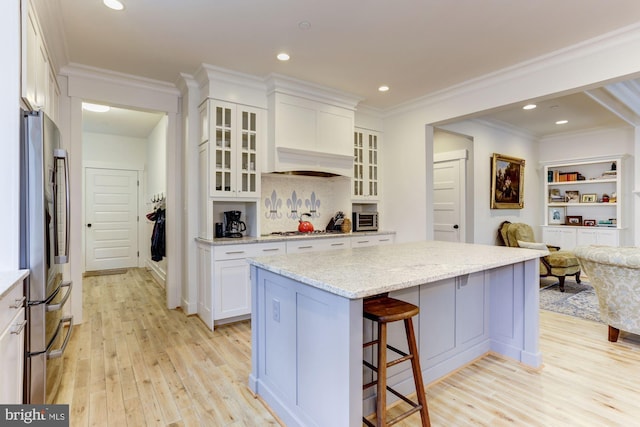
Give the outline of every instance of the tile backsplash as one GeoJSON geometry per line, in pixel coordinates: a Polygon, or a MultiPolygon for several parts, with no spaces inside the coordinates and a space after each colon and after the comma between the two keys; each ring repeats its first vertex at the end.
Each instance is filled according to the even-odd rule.
{"type": "Polygon", "coordinates": [[[311,217],[305,216],[304,219],[310,221],[316,230],[324,230],[331,218],[340,210],[349,216],[351,209],[350,199],[351,179],[346,177],[337,177],[329,178],[293,175],[263,174],[261,185],[261,229],[260,234],[269,234],[273,232],[297,230],[299,220],[302,214],[309,213],[311,217]]]}

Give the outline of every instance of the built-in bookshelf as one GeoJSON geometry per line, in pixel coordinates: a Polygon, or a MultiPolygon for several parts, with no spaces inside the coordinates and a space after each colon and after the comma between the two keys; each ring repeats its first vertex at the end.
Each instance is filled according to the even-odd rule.
{"type": "Polygon", "coordinates": [[[543,238],[545,243],[558,245],[566,249],[585,244],[605,244],[615,246],[621,245],[621,230],[624,224],[622,205],[624,201],[622,191],[623,177],[622,172],[623,166],[622,157],[611,157],[609,158],[586,159],[569,162],[548,164],[544,165],[544,174],[545,216],[543,224],[543,238]]]}

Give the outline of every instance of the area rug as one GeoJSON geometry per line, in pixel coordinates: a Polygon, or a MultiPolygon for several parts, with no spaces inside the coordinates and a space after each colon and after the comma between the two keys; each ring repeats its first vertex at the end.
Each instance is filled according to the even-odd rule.
{"type": "Polygon", "coordinates": [[[574,281],[565,280],[565,292],[560,292],[557,282],[540,288],[540,308],[546,310],[582,318],[594,321],[601,322],[599,314],[598,301],[593,287],[583,280],[579,284],[574,281]]]}

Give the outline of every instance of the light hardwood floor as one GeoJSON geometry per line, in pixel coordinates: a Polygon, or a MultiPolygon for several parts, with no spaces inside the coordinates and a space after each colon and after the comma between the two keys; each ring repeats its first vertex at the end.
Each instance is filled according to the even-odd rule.
{"type": "MultiPolygon", "coordinates": [[[[187,317],[179,310],[166,310],[163,290],[143,269],[132,269],[123,274],[84,278],[84,323],[76,327],[65,355],[64,379],[55,403],[70,403],[71,426],[278,426],[277,422],[267,409],[251,394],[246,385],[251,363],[250,325],[248,321],[220,327],[210,332],[196,316],[187,317]]],[[[545,366],[539,371],[530,370],[515,362],[490,355],[426,388],[432,426],[640,426],[640,341],[637,336],[622,333],[619,343],[608,343],[605,325],[541,310],[541,347],[545,366]]],[[[417,414],[397,425],[403,427],[420,425],[417,414]]]]}

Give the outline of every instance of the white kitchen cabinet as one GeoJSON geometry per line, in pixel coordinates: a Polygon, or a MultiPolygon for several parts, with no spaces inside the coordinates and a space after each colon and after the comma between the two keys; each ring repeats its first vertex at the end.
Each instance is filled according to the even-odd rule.
{"type": "Polygon", "coordinates": [[[351,248],[374,246],[389,244],[393,244],[395,239],[393,234],[375,235],[358,235],[358,233],[353,233],[351,239],[351,248]]]}
{"type": "Polygon", "coordinates": [[[59,92],[55,76],[51,68],[48,54],[42,31],[33,6],[30,0],[23,0],[21,5],[22,11],[22,34],[21,95],[28,107],[34,110],[44,110],[52,119],[57,120],[57,105],[59,92]]]}
{"type": "Polygon", "coordinates": [[[302,239],[300,240],[296,239],[290,240],[286,242],[286,253],[289,254],[311,252],[351,248],[351,240],[347,237],[336,237],[334,238],[322,238],[302,239]]]}
{"type": "Polygon", "coordinates": [[[257,108],[212,99],[208,99],[200,106],[201,133],[200,144],[208,144],[209,159],[206,170],[209,196],[219,200],[242,199],[257,199],[260,195],[260,175],[258,155],[261,135],[263,111],[257,108]]]}
{"type": "Polygon", "coordinates": [[[357,128],[354,132],[353,146],[354,154],[354,165],[352,191],[352,197],[354,201],[377,201],[379,198],[379,155],[380,133],[369,130],[357,128]]]}
{"type": "Polygon", "coordinates": [[[29,273],[25,270],[11,273],[0,273],[0,287],[6,287],[6,291],[0,293],[0,341],[0,367],[2,367],[2,381],[0,381],[0,401],[4,404],[23,404],[24,348],[26,327],[24,290],[23,281],[29,273]]]}
{"type": "Polygon", "coordinates": [[[216,325],[248,318],[251,312],[251,295],[248,258],[262,256],[281,254],[285,254],[285,242],[273,242],[238,244],[213,246],[207,243],[198,242],[198,315],[212,331],[216,325]]]}

